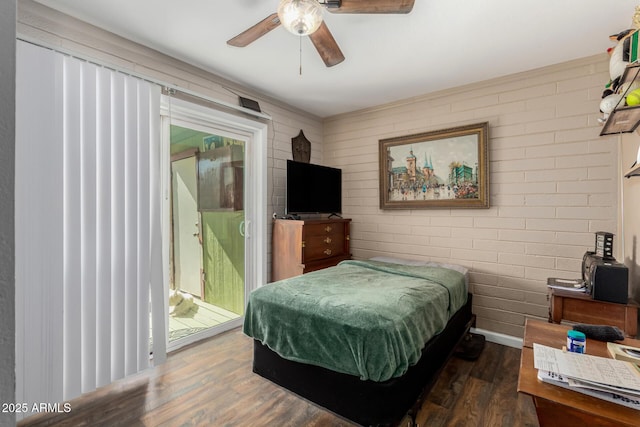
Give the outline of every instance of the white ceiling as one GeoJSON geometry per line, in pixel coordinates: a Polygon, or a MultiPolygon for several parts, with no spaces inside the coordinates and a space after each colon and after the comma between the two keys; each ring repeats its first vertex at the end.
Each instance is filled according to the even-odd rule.
{"type": "Polygon", "coordinates": [[[279,27],[245,48],[228,47],[226,41],[277,10],[277,0],[37,0],[41,3],[205,69],[321,117],[342,113],[596,54],[606,55],[606,49],[614,45],[607,37],[629,27],[638,0],[416,0],[412,13],[404,15],[353,15],[324,13],[325,20],[347,60],[329,69],[325,66],[308,38],[301,39],[279,27]]]}

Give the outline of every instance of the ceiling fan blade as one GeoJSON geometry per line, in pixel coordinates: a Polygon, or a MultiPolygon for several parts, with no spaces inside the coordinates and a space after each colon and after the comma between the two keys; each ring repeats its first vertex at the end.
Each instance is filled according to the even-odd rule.
{"type": "Polygon", "coordinates": [[[406,14],[411,12],[415,0],[342,0],[340,7],[336,8],[330,7],[327,8],[328,11],[333,13],[370,14],[380,13],[381,14],[390,14],[394,13],[401,14],[406,14]]]}
{"type": "Polygon", "coordinates": [[[238,35],[227,41],[228,45],[239,47],[244,47],[276,28],[281,24],[277,13],[273,13],[266,18],[238,35]]]}
{"type": "Polygon", "coordinates": [[[331,67],[342,62],[345,58],[337,43],[324,21],[323,21],[318,29],[313,33],[309,35],[309,37],[327,67],[331,67]]]}

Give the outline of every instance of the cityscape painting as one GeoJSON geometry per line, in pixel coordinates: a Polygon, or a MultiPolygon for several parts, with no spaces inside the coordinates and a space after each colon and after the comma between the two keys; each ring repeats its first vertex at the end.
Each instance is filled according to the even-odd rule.
{"type": "Polygon", "coordinates": [[[489,208],[488,167],[488,122],[406,136],[379,140],[380,168],[380,209],[450,208],[489,208]]]}

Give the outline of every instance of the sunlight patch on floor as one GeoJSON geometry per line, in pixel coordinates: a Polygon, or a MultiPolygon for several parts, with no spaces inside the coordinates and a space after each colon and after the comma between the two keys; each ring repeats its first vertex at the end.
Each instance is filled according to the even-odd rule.
{"type": "Polygon", "coordinates": [[[241,315],[203,301],[195,297],[193,301],[197,304],[198,308],[182,315],[169,317],[169,342],[221,324],[239,317],[241,315]]]}

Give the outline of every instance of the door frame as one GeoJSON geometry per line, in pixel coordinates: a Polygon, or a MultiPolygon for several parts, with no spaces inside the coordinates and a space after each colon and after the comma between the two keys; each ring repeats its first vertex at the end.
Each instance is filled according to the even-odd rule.
{"type": "MultiPolygon", "coordinates": [[[[197,127],[201,126],[215,129],[245,141],[244,209],[245,213],[245,308],[250,292],[267,282],[267,146],[268,124],[264,122],[163,95],[161,96],[161,106],[162,126],[161,130],[162,156],[163,231],[167,237],[171,226],[170,219],[171,198],[170,157],[170,123],[197,127]]],[[[169,351],[173,351],[181,347],[242,325],[244,319],[244,315],[234,320],[179,340],[175,340],[169,346],[168,337],[169,308],[167,303],[165,307],[166,334],[165,339],[169,351]]],[[[163,240],[163,257],[167,271],[169,267],[169,238],[163,240]]],[[[163,286],[168,294],[169,288],[168,275],[163,286]]]]}

